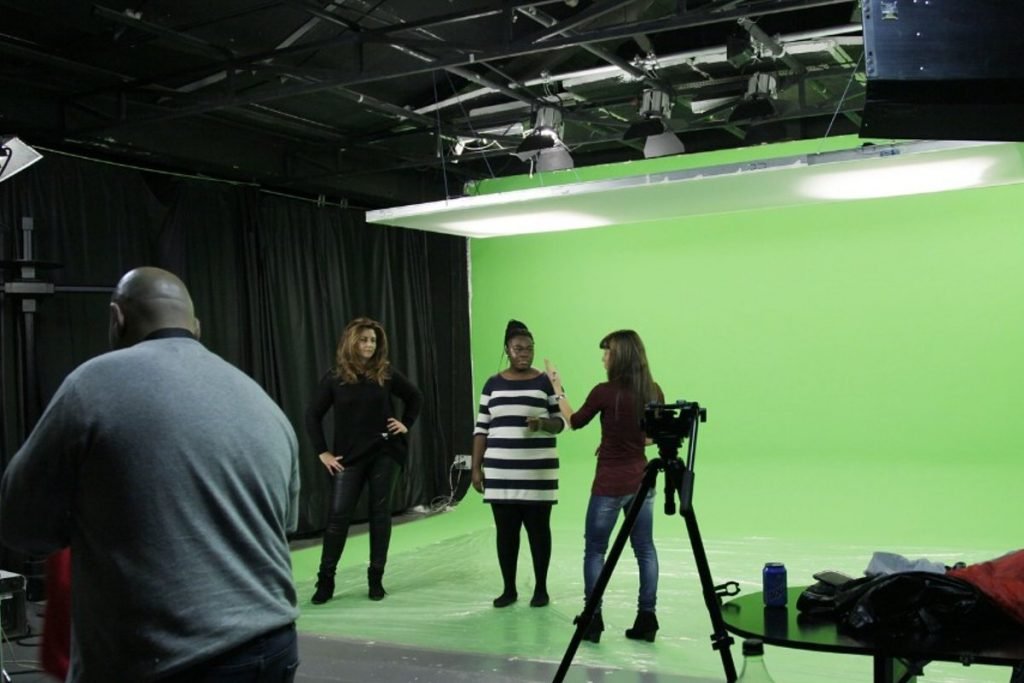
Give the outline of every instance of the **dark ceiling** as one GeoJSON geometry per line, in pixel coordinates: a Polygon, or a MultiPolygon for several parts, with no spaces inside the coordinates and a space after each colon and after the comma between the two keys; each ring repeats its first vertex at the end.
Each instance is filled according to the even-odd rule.
{"type": "Polygon", "coordinates": [[[373,209],[458,196],[467,180],[529,172],[532,165],[511,154],[531,126],[531,111],[541,104],[556,108],[564,119],[563,138],[577,167],[643,158],[643,139],[622,140],[648,87],[667,94],[673,106],[668,124],[690,152],[858,132],[864,101],[863,40],[859,2],[829,0],[271,0],[0,0],[0,133],[15,134],[33,146],[151,168],[252,183],[276,191],[373,209]],[[752,113],[738,107],[758,73],[772,76],[775,92],[752,113]]]}

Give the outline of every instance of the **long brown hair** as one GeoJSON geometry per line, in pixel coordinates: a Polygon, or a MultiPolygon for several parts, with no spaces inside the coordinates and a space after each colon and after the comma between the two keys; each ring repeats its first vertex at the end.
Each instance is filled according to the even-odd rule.
{"type": "Polygon", "coordinates": [[[382,386],[391,375],[387,338],[382,326],[378,321],[365,317],[354,318],[347,324],[340,337],[337,345],[335,375],[347,384],[356,384],[362,376],[382,386]],[[373,356],[365,361],[357,354],[357,347],[360,334],[367,329],[374,330],[376,337],[376,348],[373,356]]]}
{"type": "Polygon", "coordinates": [[[607,370],[608,380],[631,390],[633,395],[635,414],[638,421],[644,416],[646,406],[649,402],[657,401],[657,391],[655,383],[651,375],[644,345],[638,334],[632,330],[619,330],[610,333],[601,340],[599,348],[609,350],[609,361],[607,370]]]}

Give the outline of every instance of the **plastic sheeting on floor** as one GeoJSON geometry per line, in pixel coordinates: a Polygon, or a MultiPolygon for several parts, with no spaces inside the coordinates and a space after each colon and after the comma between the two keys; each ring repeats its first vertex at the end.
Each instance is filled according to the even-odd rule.
{"type": "MultiPolygon", "coordinates": [[[[501,590],[491,519],[484,506],[472,501],[454,510],[394,527],[391,552],[383,583],[389,595],[379,603],[367,599],[366,572],[368,550],[366,534],[351,536],[338,574],[335,597],[323,606],[310,605],[320,548],[316,545],[292,553],[301,608],[300,631],[376,643],[386,643],[429,650],[504,656],[508,667],[521,669],[524,661],[560,662],[573,633],[573,619],[582,609],[582,523],[574,524],[569,515],[558,516],[553,524],[553,553],[549,577],[550,606],[538,608],[528,606],[534,580],[525,531],[519,561],[519,602],[500,610],[490,603],[501,590]]],[[[637,567],[628,544],[605,595],[604,612],[606,630],[600,644],[581,643],[573,666],[636,673],[636,681],[657,681],[661,677],[686,676],[725,680],[720,657],[710,646],[711,624],[703,599],[695,562],[683,519],[658,516],[655,533],[660,565],[658,613],[661,628],[654,643],[629,641],[623,634],[636,613],[637,567]]],[[[877,548],[767,538],[703,539],[715,583],[737,580],[745,591],[761,590],[761,569],[766,561],[785,562],[791,586],[813,583],[812,574],[826,568],[859,575],[877,548]]],[[[871,680],[871,660],[866,657],[807,652],[768,647],[764,657],[772,674],[779,683],[815,683],[871,680]]],[[[935,663],[927,667],[927,681],[951,683],[1007,680],[1009,669],[935,663]]],[[[881,548],[945,562],[975,561],[994,556],[1006,549],[913,548],[881,548]]],[[[738,671],[743,663],[739,641],[731,648],[738,671]]]]}

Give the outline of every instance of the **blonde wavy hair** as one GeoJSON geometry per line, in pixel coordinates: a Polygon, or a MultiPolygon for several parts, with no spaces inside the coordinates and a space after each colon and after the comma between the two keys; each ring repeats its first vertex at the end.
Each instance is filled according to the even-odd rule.
{"type": "Polygon", "coordinates": [[[388,347],[387,338],[382,326],[378,321],[365,317],[358,317],[349,322],[344,329],[339,339],[336,352],[335,375],[347,384],[355,384],[363,377],[381,386],[391,375],[390,363],[388,359],[388,347]],[[357,348],[360,335],[365,330],[374,330],[376,337],[376,348],[373,356],[367,360],[362,359],[358,353],[357,348]]]}

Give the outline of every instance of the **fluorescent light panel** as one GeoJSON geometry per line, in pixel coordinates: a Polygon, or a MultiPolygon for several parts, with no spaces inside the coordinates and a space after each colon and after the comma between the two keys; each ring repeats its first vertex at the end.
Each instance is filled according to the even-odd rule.
{"type": "Polygon", "coordinates": [[[921,141],[886,145],[867,145],[858,149],[772,159],[496,193],[367,212],[367,222],[474,237],[488,237],[678,219],[690,216],[763,209],[840,200],[856,200],[1024,182],[1023,146],[1017,143],[921,141]]]}

